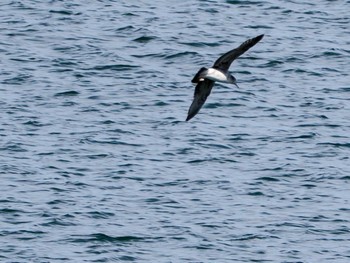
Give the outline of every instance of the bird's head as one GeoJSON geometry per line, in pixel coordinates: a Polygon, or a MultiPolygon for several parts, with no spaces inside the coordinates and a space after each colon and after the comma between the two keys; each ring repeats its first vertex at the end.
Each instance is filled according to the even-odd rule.
{"type": "Polygon", "coordinates": [[[240,87],[237,85],[237,81],[235,77],[233,75],[229,75],[228,82],[229,80],[229,83],[233,84],[238,88],[240,87]]]}

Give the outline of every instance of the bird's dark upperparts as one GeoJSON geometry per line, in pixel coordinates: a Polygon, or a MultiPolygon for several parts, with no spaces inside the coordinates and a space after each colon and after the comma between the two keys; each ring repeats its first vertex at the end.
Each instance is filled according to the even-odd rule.
{"type": "Polygon", "coordinates": [[[193,78],[191,82],[194,83],[199,83],[197,82],[202,81],[205,79],[201,78],[201,74],[202,76],[204,72],[205,73],[208,69],[204,67],[202,67],[196,74],[193,78]]]}
{"type": "Polygon", "coordinates": [[[192,82],[197,84],[195,89],[193,101],[189,109],[188,114],[186,121],[187,121],[194,117],[199,111],[204,104],[212,89],[214,85],[215,81],[233,84],[237,86],[235,77],[230,74],[228,70],[233,61],[244,53],[256,44],[262,39],[264,35],[260,35],[244,42],[238,47],[224,54],[216,60],[214,64],[211,68],[207,68],[203,67],[198,71],[192,80],[192,82]]]}

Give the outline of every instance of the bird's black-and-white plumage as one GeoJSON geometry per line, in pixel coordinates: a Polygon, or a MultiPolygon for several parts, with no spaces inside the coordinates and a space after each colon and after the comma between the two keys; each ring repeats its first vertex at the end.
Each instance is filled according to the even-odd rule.
{"type": "Polygon", "coordinates": [[[244,42],[238,47],[226,53],[216,60],[212,68],[207,69],[203,67],[198,71],[191,82],[197,84],[195,88],[194,97],[193,101],[189,109],[188,114],[186,121],[187,121],[194,117],[199,111],[205,102],[210,93],[215,82],[216,81],[235,84],[236,86],[236,80],[228,71],[229,68],[233,61],[244,53],[256,44],[262,39],[264,35],[260,35],[256,37],[248,40],[244,42]]]}

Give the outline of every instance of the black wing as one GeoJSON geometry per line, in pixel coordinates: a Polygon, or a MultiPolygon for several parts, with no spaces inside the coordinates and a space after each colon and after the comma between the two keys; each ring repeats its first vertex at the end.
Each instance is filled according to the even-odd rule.
{"type": "Polygon", "coordinates": [[[188,121],[196,115],[204,104],[207,98],[210,94],[215,81],[209,80],[210,79],[206,79],[203,81],[199,81],[195,89],[193,102],[192,103],[189,109],[188,114],[186,121],[188,121]]]}
{"type": "Polygon", "coordinates": [[[234,60],[240,56],[256,44],[262,39],[264,35],[260,35],[256,37],[248,40],[244,42],[238,47],[228,52],[223,55],[218,59],[215,62],[213,68],[219,69],[225,71],[227,71],[234,60]]]}

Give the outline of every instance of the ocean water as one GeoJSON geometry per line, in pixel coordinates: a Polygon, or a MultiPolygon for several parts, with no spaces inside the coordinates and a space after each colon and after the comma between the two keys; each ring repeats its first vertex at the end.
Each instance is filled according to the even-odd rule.
{"type": "Polygon", "coordinates": [[[298,262],[350,262],[350,77],[350,1],[229,0],[133,1],[3,0],[0,5],[0,180],[0,262],[298,262]],[[184,122],[195,90],[190,81],[200,67],[210,66],[219,56],[250,38],[265,33],[264,39],[233,63],[230,70],[238,81],[239,89],[231,85],[217,83],[200,113],[188,122],[184,122]]]}

